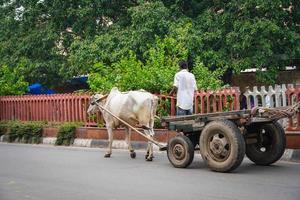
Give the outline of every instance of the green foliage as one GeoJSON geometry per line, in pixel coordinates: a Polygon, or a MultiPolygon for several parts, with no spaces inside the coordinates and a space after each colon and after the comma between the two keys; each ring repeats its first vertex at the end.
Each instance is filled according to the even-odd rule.
{"type": "Polygon", "coordinates": [[[171,109],[171,104],[170,99],[162,99],[159,103],[157,110],[157,112],[156,112],[159,117],[167,116],[171,114],[169,112],[171,109]]]}
{"type": "Polygon", "coordinates": [[[70,55],[68,59],[70,66],[65,70],[64,74],[68,74],[73,75],[77,73],[82,74],[86,74],[91,72],[94,64],[101,63],[106,66],[110,66],[114,63],[119,62],[122,58],[127,57],[130,51],[134,52],[135,56],[140,60],[144,61],[143,55],[149,48],[155,44],[156,36],[163,37],[168,31],[170,14],[168,9],[159,1],[152,2],[141,2],[134,6],[128,7],[127,11],[128,17],[119,20],[102,30],[94,37],[83,40],[79,38],[75,39],[70,48],[70,55]]]}
{"type": "MultiPolygon", "coordinates": [[[[300,7],[298,1],[277,0],[273,1],[246,0],[241,2],[232,0],[226,1],[166,0],[144,1],[92,1],[88,0],[68,1],[17,1],[5,0],[0,2],[0,66],[8,66],[15,69],[19,75],[23,75],[26,82],[40,82],[48,86],[63,84],[65,80],[77,75],[96,73],[95,65],[102,65],[104,74],[120,72],[125,74],[117,74],[117,79],[110,74],[107,78],[99,77],[94,81],[105,84],[98,89],[107,90],[111,84],[119,84],[123,88],[129,88],[127,80],[132,70],[127,69],[137,63],[133,68],[145,73],[144,80],[137,73],[138,84],[134,83],[133,88],[142,87],[151,91],[165,91],[175,70],[174,66],[178,59],[187,58],[191,61],[195,61],[197,57],[211,71],[225,72],[230,71],[237,73],[249,68],[259,68],[258,79],[270,83],[274,80],[280,70],[287,66],[299,66],[300,48],[300,33],[299,35],[300,7]],[[261,69],[267,69],[263,74],[261,69]],[[125,80],[120,82],[124,75],[125,80]],[[123,66],[128,63],[128,67],[123,66]]],[[[204,84],[204,88],[211,87],[204,84]]]]}
{"type": "Polygon", "coordinates": [[[202,39],[202,44],[199,50],[199,56],[206,66],[212,66],[216,68],[230,69],[237,73],[249,68],[267,69],[266,76],[259,76],[263,81],[268,83],[276,77],[277,71],[288,65],[295,65],[300,54],[299,49],[300,36],[298,26],[295,22],[299,20],[299,3],[287,1],[271,1],[271,2],[251,0],[241,2],[237,1],[230,1],[226,3],[219,1],[208,4],[203,13],[197,16],[196,28],[198,33],[202,39]]]}
{"type": "Polygon", "coordinates": [[[7,132],[9,136],[9,142],[13,142],[17,140],[17,141],[25,143],[32,143],[39,144],[42,136],[42,132],[44,124],[45,123],[37,122],[26,122],[12,121],[7,123],[7,132]]]}
{"type": "Polygon", "coordinates": [[[8,131],[8,126],[7,122],[3,121],[0,121],[0,136],[5,135],[8,131]]]}
{"type": "Polygon", "coordinates": [[[57,136],[56,145],[64,145],[68,146],[73,143],[73,142],[75,138],[75,131],[79,124],[71,123],[68,123],[61,125],[59,128],[57,136]]]}
{"type": "Polygon", "coordinates": [[[130,26],[128,27],[128,31],[130,35],[130,38],[126,44],[126,45],[137,54],[139,58],[142,58],[143,53],[144,53],[148,50],[148,46],[155,44],[156,36],[163,37],[167,34],[170,25],[171,19],[171,14],[170,10],[165,7],[162,1],[142,1],[139,5],[129,8],[128,12],[130,16],[130,26]]]}
{"type": "Polygon", "coordinates": [[[22,129],[20,128],[21,126],[21,122],[10,122],[9,127],[8,135],[9,134],[8,140],[9,142],[13,142],[17,140],[16,139],[20,140],[22,137],[22,133],[18,130],[22,129]]]}
{"type": "Polygon", "coordinates": [[[151,92],[167,92],[170,88],[172,84],[174,75],[178,68],[178,61],[182,59],[186,59],[188,52],[184,45],[181,41],[171,37],[167,37],[163,39],[157,38],[154,46],[150,48],[144,55],[145,63],[137,59],[137,57],[131,50],[128,56],[121,58],[119,61],[115,62],[110,66],[106,66],[102,63],[98,63],[94,65],[92,72],[89,77],[88,82],[92,91],[108,92],[113,86],[117,86],[121,90],[131,90],[144,89],[151,92]]]}
{"type": "Polygon", "coordinates": [[[0,66],[0,96],[3,95],[20,95],[25,93],[26,92],[28,87],[28,83],[24,81],[24,76],[18,74],[17,70],[4,65],[5,66],[0,66]]]}
{"type": "Polygon", "coordinates": [[[154,124],[154,128],[163,128],[161,124],[161,117],[165,116],[169,116],[170,115],[171,105],[170,99],[161,99],[158,105],[156,114],[158,115],[159,119],[157,118],[155,118],[154,124]]]}
{"type": "Polygon", "coordinates": [[[70,65],[67,63],[71,44],[78,39],[84,40],[93,37],[108,27],[110,23],[114,24],[129,19],[127,15],[127,9],[136,4],[131,1],[92,1],[88,0],[70,1],[41,1],[37,0],[27,1],[16,1],[4,0],[0,2],[0,66],[4,64],[11,66],[18,66],[26,59],[26,65],[21,70],[25,72],[26,80],[31,83],[38,82],[45,84],[48,86],[62,84],[64,80],[78,74],[73,74],[69,73],[70,65]]]}
{"type": "Polygon", "coordinates": [[[93,66],[92,71],[89,75],[88,79],[88,83],[90,88],[93,92],[108,92],[113,86],[115,82],[114,79],[114,75],[112,69],[111,69],[107,67],[102,63],[97,63],[93,66]]]}
{"type": "Polygon", "coordinates": [[[230,107],[234,100],[234,97],[233,96],[229,96],[229,94],[226,98],[226,103],[223,108],[223,112],[227,112],[230,111],[230,107]]]}
{"type": "Polygon", "coordinates": [[[222,85],[221,77],[223,73],[224,72],[220,69],[214,71],[210,71],[206,66],[205,68],[204,64],[198,59],[197,58],[195,66],[192,71],[197,81],[197,85],[198,89],[204,89],[202,90],[210,89],[214,90],[219,89],[222,85]]]}
{"type": "Polygon", "coordinates": [[[264,71],[260,70],[256,72],[257,76],[256,75],[257,80],[262,82],[266,82],[270,84],[275,85],[276,83],[276,79],[278,75],[277,70],[273,68],[269,69],[268,71],[264,71]]]}

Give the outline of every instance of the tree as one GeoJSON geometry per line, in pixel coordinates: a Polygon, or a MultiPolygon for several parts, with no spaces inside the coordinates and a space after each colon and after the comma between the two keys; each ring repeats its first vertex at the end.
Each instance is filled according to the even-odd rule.
{"type": "Polygon", "coordinates": [[[206,67],[204,65],[200,60],[199,58],[196,58],[195,66],[192,71],[197,81],[197,85],[198,89],[203,90],[208,90],[206,89],[215,90],[221,88],[221,87],[223,84],[221,80],[221,77],[224,72],[223,71],[219,69],[212,72],[206,67]]]}
{"type": "Polygon", "coordinates": [[[104,1],[82,0],[51,1],[47,0],[19,1],[4,0],[0,2],[0,65],[6,64],[11,67],[18,67],[24,74],[27,81],[31,82],[40,82],[49,86],[63,83],[64,80],[69,78],[76,74],[67,73],[70,66],[67,61],[70,53],[69,49],[74,40],[78,39],[83,40],[93,37],[102,30],[108,28],[111,23],[119,22],[127,18],[127,8],[137,3],[130,1],[104,1]]]}
{"type": "Polygon", "coordinates": [[[114,63],[118,63],[132,52],[142,66],[148,66],[150,49],[155,48],[157,39],[163,40],[168,37],[185,44],[188,59],[193,66],[198,58],[211,71],[221,71],[227,74],[238,73],[249,68],[258,68],[257,78],[273,84],[278,71],[289,65],[300,67],[300,37],[299,33],[300,9],[300,1],[292,0],[276,0],[272,1],[250,0],[241,1],[231,0],[226,1],[166,0],[142,0],[108,1],[78,0],[54,1],[44,0],[20,1],[2,0],[0,4],[0,65],[14,67],[21,72],[29,83],[38,81],[48,86],[60,84],[74,76],[91,73],[95,63],[100,63],[108,68],[115,69],[114,63]],[[185,34],[179,34],[183,29],[185,34]]]}
{"type": "Polygon", "coordinates": [[[109,65],[120,60],[123,57],[128,55],[130,51],[134,52],[138,59],[144,62],[145,60],[144,55],[149,49],[155,45],[156,37],[162,38],[167,35],[169,29],[170,17],[171,15],[168,9],[159,1],[155,1],[153,2],[142,2],[135,6],[128,8],[128,15],[126,19],[117,21],[94,37],[86,40],[77,39],[71,46],[69,59],[70,67],[68,70],[73,75],[77,72],[83,74],[87,74],[95,62],[96,63],[100,62],[109,65]]]}
{"type": "Polygon", "coordinates": [[[230,69],[237,73],[249,68],[259,68],[258,77],[262,80],[268,83],[274,83],[278,70],[284,69],[286,65],[294,64],[296,60],[300,58],[300,41],[299,28],[300,6],[299,1],[268,1],[248,0],[243,2],[237,1],[230,1],[226,3],[217,1],[209,5],[204,12],[196,17],[195,23],[197,34],[201,36],[202,45],[198,50],[201,59],[206,66],[211,66],[215,68],[230,69]],[[262,72],[263,67],[267,69],[267,72],[262,72]]]}
{"type": "Polygon", "coordinates": [[[129,90],[133,90],[144,89],[150,92],[156,93],[159,92],[163,93],[169,90],[172,84],[174,75],[178,68],[178,61],[182,59],[186,59],[188,51],[187,50],[184,43],[171,37],[167,36],[164,39],[156,38],[155,45],[146,52],[144,56],[145,62],[140,61],[134,52],[130,51],[129,55],[123,57],[109,66],[102,63],[95,64],[92,71],[89,76],[88,82],[92,91],[99,92],[108,92],[113,86],[117,86],[119,89],[124,91],[129,90]]]}

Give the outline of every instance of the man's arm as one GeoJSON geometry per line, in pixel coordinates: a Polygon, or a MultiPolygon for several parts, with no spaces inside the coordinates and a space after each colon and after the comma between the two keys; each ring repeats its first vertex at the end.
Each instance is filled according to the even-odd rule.
{"type": "Polygon", "coordinates": [[[176,91],[177,93],[179,81],[178,73],[176,73],[174,77],[174,83],[172,89],[169,93],[169,96],[172,96],[176,91]]]}
{"type": "Polygon", "coordinates": [[[176,91],[177,93],[177,87],[175,86],[174,85],[172,89],[169,93],[169,96],[172,96],[176,91]]]}
{"type": "Polygon", "coordinates": [[[194,92],[195,94],[198,90],[196,81],[195,76],[193,76],[193,80],[194,78],[193,83],[194,81],[193,85],[195,86],[193,86],[194,88],[194,92]]]}

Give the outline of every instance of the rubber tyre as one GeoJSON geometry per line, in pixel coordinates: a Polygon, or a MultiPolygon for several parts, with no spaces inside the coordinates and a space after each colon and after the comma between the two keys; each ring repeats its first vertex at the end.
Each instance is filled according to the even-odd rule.
{"type": "Polygon", "coordinates": [[[229,172],[235,169],[242,163],[245,153],[245,142],[243,137],[240,131],[234,123],[228,120],[218,120],[210,122],[206,125],[202,131],[199,142],[200,146],[200,151],[202,158],[211,170],[219,172],[229,172]],[[221,140],[225,139],[227,144],[222,148],[219,149],[226,149],[226,156],[219,158],[217,158],[222,156],[221,155],[214,153],[210,146],[213,141],[214,136],[218,136],[221,140]]]}
{"type": "MultiPolygon", "coordinates": [[[[256,127],[255,131],[253,128],[247,132],[253,133],[253,131],[257,132],[258,134],[261,130],[265,130],[265,132],[267,140],[265,144],[264,145],[265,150],[261,152],[261,146],[258,145],[258,143],[251,144],[247,144],[246,147],[246,154],[248,158],[256,164],[259,165],[265,165],[263,166],[269,165],[279,160],[282,156],[285,150],[286,144],[286,139],[284,130],[281,125],[277,122],[272,122],[274,123],[263,124],[259,127],[256,127]]],[[[257,140],[259,136],[260,135],[257,135],[257,140]]]]}
{"type": "Polygon", "coordinates": [[[174,167],[179,168],[185,168],[189,166],[192,162],[194,157],[194,146],[193,144],[188,137],[187,137],[183,135],[181,136],[176,136],[172,138],[168,141],[167,155],[170,162],[174,167]],[[178,153],[178,149],[179,151],[181,153],[178,153]]]}

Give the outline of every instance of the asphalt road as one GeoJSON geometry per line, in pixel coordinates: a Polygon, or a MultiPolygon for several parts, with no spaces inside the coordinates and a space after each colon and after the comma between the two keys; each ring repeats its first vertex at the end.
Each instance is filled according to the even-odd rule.
{"type": "Polygon", "coordinates": [[[104,149],[58,147],[39,145],[6,144],[0,142],[0,200],[25,200],[29,199],[36,200],[97,200],[174,200],[178,199],[183,200],[215,200],[219,199],[226,200],[230,199],[243,200],[300,200],[300,163],[293,163],[281,161],[272,166],[265,167],[253,165],[248,159],[244,159],[242,165],[233,173],[218,173],[210,171],[203,163],[200,156],[196,156],[192,165],[186,169],[176,169],[169,163],[165,152],[157,152],[153,162],[144,161],[144,151],[137,151],[137,159],[130,159],[128,151],[114,150],[111,158],[104,158],[104,149]]]}

